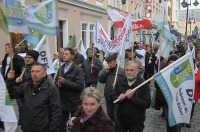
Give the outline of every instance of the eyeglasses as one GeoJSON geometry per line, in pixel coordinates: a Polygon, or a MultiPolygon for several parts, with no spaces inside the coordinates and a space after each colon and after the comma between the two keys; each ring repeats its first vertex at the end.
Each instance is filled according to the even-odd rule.
{"type": "Polygon", "coordinates": [[[25,59],[31,59],[33,57],[26,56],[25,59]]]}

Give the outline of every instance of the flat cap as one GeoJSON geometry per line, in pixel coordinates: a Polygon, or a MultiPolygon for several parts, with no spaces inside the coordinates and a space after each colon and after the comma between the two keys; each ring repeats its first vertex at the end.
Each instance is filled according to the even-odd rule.
{"type": "Polygon", "coordinates": [[[110,55],[104,60],[109,61],[116,60],[117,59],[117,55],[115,54],[111,54],[113,55],[110,55]]]}

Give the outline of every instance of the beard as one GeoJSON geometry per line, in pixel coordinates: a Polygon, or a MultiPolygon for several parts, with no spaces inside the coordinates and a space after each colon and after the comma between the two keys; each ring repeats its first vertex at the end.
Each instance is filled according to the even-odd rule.
{"type": "Polygon", "coordinates": [[[130,81],[132,81],[136,79],[137,75],[132,75],[126,74],[126,78],[130,81]]]}

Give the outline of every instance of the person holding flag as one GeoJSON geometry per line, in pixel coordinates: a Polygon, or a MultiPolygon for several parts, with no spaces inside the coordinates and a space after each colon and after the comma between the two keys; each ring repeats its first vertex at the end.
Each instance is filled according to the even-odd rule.
{"type": "Polygon", "coordinates": [[[126,131],[133,132],[143,132],[146,111],[150,106],[151,102],[151,98],[149,84],[146,84],[142,86],[134,92],[131,90],[133,89],[137,86],[144,82],[145,80],[139,76],[138,75],[138,69],[139,67],[137,62],[135,61],[130,61],[126,63],[125,70],[125,77],[119,77],[117,81],[114,89],[110,97],[111,97],[112,102],[119,98],[117,113],[117,118],[115,124],[115,131],[118,132],[128,132],[126,131]]]}
{"type": "Polygon", "coordinates": [[[79,105],[81,104],[80,95],[84,88],[84,84],[83,73],[82,69],[72,61],[74,57],[74,50],[70,48],[65,48],[64,51],[62,58],[64,62],[64,63],[58,70],[57,76],[55,79],[55,80],[54,84],[58,86],[60,92],[60,96],[62,107],[62,116],[60,124],[60,132],[66,132],[66,123],[73,115],[79,105]]]}
{"type": "Polygon", "coordinates": [[[99,82],[103,84],[105,84],[104,93],[106,103],[106,107],[107,113],[110,118],[113,122],[115,122],[116,116],[117,105],[116,105],[111,101],[110,96],[113,90],[113,87],[116,74],[117,70],[117,68],[119,68],[118,70],[117,77],[122,76],[120,77],[124,77],[125,76],[124,71],[124,69],[120,67],[118,67],[117,60],[117,55],[115,54],[113,54],[106,57],[105,61],[107,61],[107,65],[108,64],[100,75],[99,78],[99,82]]]}
{"type": "MultiPolygon", "coordinates": [[[[164,117],[165,115],[166,119],[166,124],[167,132],[180,132],[181,130],[181,126],[178,124],[171,127],[169,126],[168,119],[168,105],[164,96],[158,84],[157,83],[156,81],[155,83],[155,87],[157,91],[156,96],[156,102],[158,106],[158,104],[163,108],[163,112],[162,116],[164,117]]],[[[167,61],[167,63],[163,69],[167,66],[171,64],[175,61],[179,59],[178,55],[174,54],[173,54],[171,55],[170,55],[167,61]]]]}
{"type": "Polygon", "coordinates": [[[91,86],[96,87],[98,82],[99,70],[100,72],[103,68],[103,65],[99,58],[96,57],[94,53],[94,48],[89,48],[88,51],[88,57],[81,66],[81,69],[82,67],[84,74],[85,72],[85,87],[89,87],[91,86]]]}
{"type": "Polygon", "coordinates": [[[19,85],[15,85],[13,80],[11,79],[15,76],[14,71],[9,71],[8,75],[7,76],[8,80],[7,81],[7,85],[8,91],[12,99],[13,98],[22,98],[23,96],[24,104],[24,108],[23,106],[25,112],[23,114],[21,130],[25,132],[48,132],[50,131],[55,132],[59,132],[59,127],[61,116],[61,106],[59,92],[57,87],[51,83],[47,77],[46,68],[41,64],[36,63],[38,64],[34,64],[31,68],[31,76],[32,80],[30,81],[25,82],[19,85]]]}

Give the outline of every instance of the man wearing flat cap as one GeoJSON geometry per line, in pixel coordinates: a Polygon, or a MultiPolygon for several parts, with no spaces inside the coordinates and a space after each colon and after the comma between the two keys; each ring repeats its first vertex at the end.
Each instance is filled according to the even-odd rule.
{"type": "MultiPolygon", "coordinates": [[[[117,60],[116,62],[117,56],[114,54],[109,56],[105,59],[107,62],[108,66],[106,67],[105,68],[101,74],[100,74],[99,78],[99,82],[104,84],[105,83],[104,94],[106,101],[106,105],[108,117],[109,116],[113,122],[115,121],[116,105],[114,105],[112,101],[110,99],[110,94],[112,93],[114,84],[113,84],[114,82],[117,69],[117,60]]],[[[117,77],[122,76],[122,77],[125,76],[124,71],[124,69],[120,67],[119,68],[118,72],[117,77]]]]}

